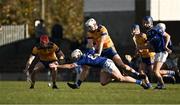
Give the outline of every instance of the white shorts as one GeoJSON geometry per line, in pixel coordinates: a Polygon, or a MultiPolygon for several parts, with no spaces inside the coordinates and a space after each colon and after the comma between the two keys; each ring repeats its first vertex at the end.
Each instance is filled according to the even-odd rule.
{"type": "Polygon", "coordinates": [[[168,52],[166,51],[158,53],[157,54],[156,52],[154,61],[163,62],[163,64],[166,60],[168,56],[168,52]]]}
{"type": "Polygon", "coordinates": [[[111,74],[112,74],[113,69],[117,68],[113,61],[111,59],[107,59],[103,66],[103,67],[102,71],[107,72],[111,74]]]}

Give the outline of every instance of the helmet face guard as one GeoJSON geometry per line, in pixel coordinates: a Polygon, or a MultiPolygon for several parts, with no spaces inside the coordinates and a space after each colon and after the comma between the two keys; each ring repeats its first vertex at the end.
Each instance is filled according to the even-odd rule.
{"type": "Polygon", "coordinates": [[[161,33],[165,34],[164,33],[166,29],[166,25],[163,23],[159,23],[155,26],[161,33]]]}
{"type": "Polygon", "coordinates": [[[140,28],[138,24],[134,24],[133,26],[132,24],[131,30],[131,34],[140,34],[140,28]]]}
{"type": "Polygon", "coordinates": [[[87,30],[94,31],[96,29],[95,25],[96,27],[96,23],[95,19],[91,18],[90,19],[86,21],[85,26],[89,29],[87,30]]]}
{"type": "Polygon", "coordinates": [[[71,57],[74,59],[79,59],[79,58],[82,54],[81,50],[77,49],[75,50],[71,53],[71,57]]]}
{"type": "Polygon", "coordinates": [[[145,16],[142,21],[143,26],[146,28],[152,28],[153,26],[153,18],[150,16],[145,16]]]}

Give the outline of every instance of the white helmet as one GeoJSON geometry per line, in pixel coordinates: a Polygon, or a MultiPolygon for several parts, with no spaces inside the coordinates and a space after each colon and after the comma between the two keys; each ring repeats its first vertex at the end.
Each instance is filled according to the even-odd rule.
{"type": "Polygon", "coordinates": [[[76,49],[71,53],[71,57],[74,58],[78,59],[82,54],[81,50],[77,49],[76,49]]]}
{"type": "Polygon", "coordinates": [[[41,23],[40,20],[36,20],[35,23],[35,27],[36,27],[41,23]]]}
{"type": "Polygon", "coordinates": [[[155,26],[159,29],[163,31],[161,32],[165,32],[166,28],[166,25],[163,23],[159,23],[155,26]]]}
{"type": "Polygon", "coordinates": [[[92,18],[90,18],[90,19],[86,21],[85,25],[88,27],[90,26],[90,27],[94,26],[95,23],[96,25],[96,20],[92,18]]]}

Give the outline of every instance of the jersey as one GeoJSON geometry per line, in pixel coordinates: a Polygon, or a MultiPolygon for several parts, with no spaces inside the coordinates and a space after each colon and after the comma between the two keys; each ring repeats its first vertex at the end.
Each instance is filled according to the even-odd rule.
{"type": "MultiPolygon", "coordinates": [[[[135,41],[138,47],[139,46],[147,46],[147,35],[143,33],[140,33],[140,35],[135,35],[135,41]]],[[[145,49],[140,49],[139,52],[142,58],[148,58],[151,57],[149,58],[154,57],[155,53],[151,51],[147,48],[143,48],[145,49]]]]}
{"type": "Polygon", "coordinates": [[[161,52],[166,51],[165,48],[165,38],[163,33],[159,32],[160,31],[156,28],[153,28],[147,32],[147,36],[148,40],[153,47],[155,52],[157,53],[161,52]]]}
{"type": "Polygon", "coordinates": [[[51,42],[50,42],[47,47],[42,47],[40,44],[34,47],[32,51],[32,55],[37,56],[38,56],[41,61],[54,61],[58,60],[57,56],[56,55],[57,51],[58,53],[60,49],[59,48],[57,45],[51,42]]]}
{"type": "Polygon", "coordinates": [[[88,54],[84,54],[79,58],[80,59],[76,61],[75,64],[78,65],[86,65],[95,67],[99,67],[102,68],[105,63],[107,59],[108,58],[97,56],[99,57],[95,57],[91,54],[87,55],[88,54]]]}
{"type": "Polygon", "coordinates": [[[106,49],[112,47],[114,45],[110,37],[106,28],[104,27],[106,26],[98,25],[98,29],[94,31],[88,31],[87,34],[87,39],[92,39],[96,47],[96,48],[100,48],[99,47],[101,41],[101,37],[104,36],[105,38],[103,46],[103,49],[106,49]]]}
{"type": "MultiPolygon", "coordinates": [[[[135,37],[135,41],[138,47],[139,46],[145,46],[143,47],[147,46],[147,38],[146,34],[142,33],[141,33],[138,35],[133,36],[135,37]]],[[[141,56],[141,57],[145,58],[150,57],[150,52],[148,48],[143,48],[145,49],[140,49],[139,52],[141,56]]]]}

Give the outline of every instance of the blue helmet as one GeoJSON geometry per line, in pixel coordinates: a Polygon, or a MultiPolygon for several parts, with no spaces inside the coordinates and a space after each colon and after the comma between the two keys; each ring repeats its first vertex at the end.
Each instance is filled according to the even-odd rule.
{"type": "Polygon", "coordinates": [[[144,18],[143,16],[142,25],[146,28],[152,28],[153,26],[153,18],[150,16],[145,16],[144,18]]]}

